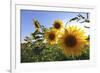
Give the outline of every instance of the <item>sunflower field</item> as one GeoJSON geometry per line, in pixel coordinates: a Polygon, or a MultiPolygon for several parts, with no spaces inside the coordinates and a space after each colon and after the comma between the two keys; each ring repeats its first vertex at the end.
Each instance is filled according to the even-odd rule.
{"type": "MultiPolygon", "coordinates": [[[[68,25],[64,24],[62,20],[58,19],[54,20],[52,27],[48,28],[44,27],[46,26],[41,25],[37,19],[33,19],[33,24],[35,28],[35,31],[31,33],[30,32],[30,36],[28,36],[23,40],[26,42],[22,43],[21,44],[21,63],[32,62],[40,62],[57,61],[64,61],[81,60],[89,60],[90,56],[89,52],[90,50],[89,43],[90,45],[90,39],[89,41],[90,36],[85,34],[84,30],[82,30],[79,26],[73,25],[68,25]]],[[[76,20],[74,19],[76,18],[71,18],[69,22],[76,20]]],[[[91,21],[87,20],[86,23],[88,23],[91,21]]]]}

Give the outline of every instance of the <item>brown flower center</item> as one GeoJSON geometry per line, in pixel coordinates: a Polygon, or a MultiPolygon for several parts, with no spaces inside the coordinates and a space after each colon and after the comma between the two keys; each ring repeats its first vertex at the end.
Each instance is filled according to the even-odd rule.
{"type": "Polygon", "coordinates": [[[59,29],[61,27],[59,23],[55,23],[54,27],[57,29],[59,29]]]}
{"type": "Polygon", "coordinates": [[[71,35],[70,35],[66,37],[64,41],[65,45],[69,47],[73,47],[77,44],[77,40],[75,36],[71,35]]]}
{"type": "Polygon", "coordinates": [[[49,39],[52,40],[56,39],[55,38],[55,34],[54,33],[50,33],[49,35],[49,39]]]}

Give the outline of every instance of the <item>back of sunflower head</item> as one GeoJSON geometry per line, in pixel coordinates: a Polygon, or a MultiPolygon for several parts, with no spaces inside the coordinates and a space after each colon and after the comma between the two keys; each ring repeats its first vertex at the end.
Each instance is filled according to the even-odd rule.
{"type": "Polygon", "coordinates": [[[36,30],[40,31],[40,24],[36,18],[34,19],[33,20],[33,25],[34,25],[36,30]]]}

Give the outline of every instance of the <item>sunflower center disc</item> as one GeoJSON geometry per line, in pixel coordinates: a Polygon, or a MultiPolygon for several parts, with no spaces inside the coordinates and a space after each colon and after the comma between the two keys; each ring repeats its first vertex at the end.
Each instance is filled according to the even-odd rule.
{"type": "Polygon", "coordinates": [[[60,24],[58,23],[56,23],[55,26],[55,28],[59,29],[60,28],[60,24]]]}
{"type": "Polygon", "coordinates": [[[73,47],[77,44],[77,40],[76,40],[75,36],[69,35],[71,36],[67,36],[65,40],[65,45],[69,47],[73,47]]]}
{"type": "Polygon", "coordinates": [[[51,33],[50,35],[49,33],[49,38],[50,40],[54,40],[55,38],[55,34],[51,33]]]}

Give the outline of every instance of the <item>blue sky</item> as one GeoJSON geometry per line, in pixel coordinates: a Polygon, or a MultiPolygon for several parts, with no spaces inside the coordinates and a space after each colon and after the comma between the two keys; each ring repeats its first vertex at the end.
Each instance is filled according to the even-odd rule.
{"type": "MultiPolygon", "coordinates": [[[[60,19],[65,23],[71,19],[72,18],[73,18],[78,15],[79,13],[80,12],[60,12],[56,11],[58,12],[50,11],[46,11],[32,10],[22,10],[20,11],[21,17],[20,15],[21,21],[21,39],[22,41],[25,37],[31,35],[29,34],[35,31],[35,29],[32,22],[32,21],[35,17],[40,23],[41,24],[48,28],[51,27],[55,19],[60,19]]],[[[86,17],[86,13],[80,13],[80,15],[81,14],[86,17]]],[[[73,24],[76,22],[72,22],[73,24]]]]}

